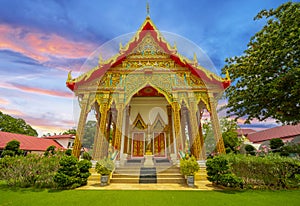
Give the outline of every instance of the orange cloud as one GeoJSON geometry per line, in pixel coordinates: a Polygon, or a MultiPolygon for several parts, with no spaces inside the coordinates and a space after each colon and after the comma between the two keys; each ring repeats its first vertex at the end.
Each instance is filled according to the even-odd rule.
{"type": "Polygon", "coordinates": [[[0,108],[0,109],[2,113],[14,116],[19,116],[17,117],[22,116],[25,114],[21,112],[22,111],[12,109],[8,109],[1,107],[0,108]]]}
{"type": "Polygon", "coordinates": [[[59,36],[55,34],[47,34],[32,30],[33,31],[28,32],[28,29],[19,27],[11,27],[8,25],[0,25],[0,49],[7,49],[15,51],[23,54],[36,60],[40,62],[44,62],[50,60],[50,56],[62,57],[67,58],[84,58],[88,56],[96,47],[96,45],[81,42],[77,42],[69,40],[63,37],[59,36]]]}

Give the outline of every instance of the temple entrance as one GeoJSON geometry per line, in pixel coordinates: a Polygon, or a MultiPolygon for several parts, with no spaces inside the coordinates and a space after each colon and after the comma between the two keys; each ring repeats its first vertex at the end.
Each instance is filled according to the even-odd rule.
{"type": "Polygon", "coordinates": [[[142,132],[135,132],[134,134],[133,132],[132,143],[132,157],[136,157],[134,158],[140,157],[144,157],[145,139],[145,134],[142,132]]]}
{"type": "Polygon", "coordinates": [[[153,146],[154,152],[153,150],[154,157],[166,157],[166,142],[165,133],[161,132],[159,133],[154,133],[154,137],[153,146]]]}
{"type": "MultiPolygon", "coordinates": [[[[104,61],[100,53],[96,66],[87,72],[75,78],[69,72],[66,84],[78,98],[80,109],[80,117],[78,122],[76,138],[74,144],[73,155],[79,157],[83,141],[85,123],[91,110],[94,110],[98,126],[93,145],[93,159],[98,161],[107,156],[112,150],[116,154],[115,161],[123,163],[131,158],[141,159],[145,156],[158,157],[155,159],[171,159],[174,164],[178,162],[181,155],[188,148],[198,161],[206,159],[204,139],[202,134],[201,121],[204,109],[208,111],[211,119],[217,153],[225,153],[216,107],[218,99],[226,88],[230,85],[230,78],[228,73],[225,78],[220,77],[199,64],[195,53],[193,60],[178,53],[176,45],[172,46],[164,39],[148,15],[142,26],[131,40],[124,47],[120,41],[119,53],[104,61]],[[189,138],[189,144],[185,144],[189,138]]],[[[94,64],[94,60],[88,63],[94,64]]]]}

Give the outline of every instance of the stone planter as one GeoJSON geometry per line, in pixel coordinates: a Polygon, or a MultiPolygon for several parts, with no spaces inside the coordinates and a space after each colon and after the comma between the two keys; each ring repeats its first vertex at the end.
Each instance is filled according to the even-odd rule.
{"type": "Polygon", "coordinates": [[[100,181],[100,185],[103,186],[104,186],[108,185],[109,179],[109,175],[101,175],[100,181]]]}
{"type": "Polygon", "coordinates": [[[194,187],[194,175],[190,175],[192,176],[188,175],[186,178],[187,182],[187,185],[190,187],[194,187]]]}

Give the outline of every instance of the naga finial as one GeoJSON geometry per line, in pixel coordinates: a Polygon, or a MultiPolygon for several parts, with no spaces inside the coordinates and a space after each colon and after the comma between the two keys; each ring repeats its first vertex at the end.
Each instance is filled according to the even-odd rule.
{"type": "Polygon", "coordinates": [[[175,50],[177,50],[177,46],[175,41],[174,43],[173,48],[175,50]]]}
{"type": "Polygon", "coordinates": [[[194,55],[194,59],[193,57],[194,63],[194,64],[198,64],[198,60],[195,52],[194,55]]]}
{"type": "Polygon", "coordinates": [[[122,43],[121,41],[119,44],[119,51],[121,52],[123,48],[122,43]]]}
{"type": "Polygon", "coordinates": [[[226,80],[229,80],[230,82],[230,77],[228,69],[226,71],[226,80]]]}
{"type": "Polygon", "coordinates": [[[98,63],[100,67],[103,63],[103,59],[101,53],[99,56],[99,60],[98,63]]]}
{"type": "Polygon", "coordinates": [[[68,82],[69,82],[73,80],[71,72],[72,72],[71,69],[68,73],[67,83],[68,82]]]}

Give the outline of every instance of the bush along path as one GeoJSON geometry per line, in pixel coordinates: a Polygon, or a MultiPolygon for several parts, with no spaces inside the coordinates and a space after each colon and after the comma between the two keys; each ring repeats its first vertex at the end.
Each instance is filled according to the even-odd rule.
{"type": "Polygon", "coordinates": [[[228,155],[223,155],[217,156],[212,159],[208,159],[206,164],[207,168],[208,180],[218,185],[222,185],[226,187],[238,188],[261,189],[300,189],[300,160],[280,156],[275,154],[270,154],[263,157],[230,154],[228,155]]]}
{"type": "Polygon", "coordinates": [[[33,154],[29,154],[26,156],[10,156],[8,155],[0,159],[0,181],[4,181],[8,186],[26,188],[24,187],[45,188],[55,188],[66,189],[75,188],[87,184],[87,180],[90,175],[89,170],[92,166],[91,162],[87,160],[83,160],[79,161],[74,156],[70,156],[69,152],[55,152],[49,153],[49,152],[44,155],[33,154]]]}

